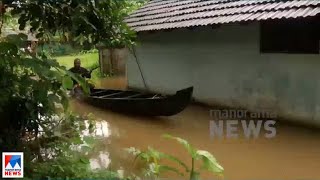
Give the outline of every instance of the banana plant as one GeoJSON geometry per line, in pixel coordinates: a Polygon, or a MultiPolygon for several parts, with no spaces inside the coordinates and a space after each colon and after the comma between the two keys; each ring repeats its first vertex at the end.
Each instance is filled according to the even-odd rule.
{"type": "Polygon", "coordinates": [[[183,146],[187,150],[191,157],[192,161],[191,168],[188,167],[184,162],[177,158],[171,155],[160,152],[150,147],[145,151],[141,151],[132,147],[126,150],[130,153],[136,156],[134,162],[139,158],[147,163],[148,163],[148,167],[146,171],[145,175],[150,176],[154,175],[156,179],[159,178],[160,174],[165,171],[172,171],[182,176],[185,175],[175,168],[168,166],[159,164],[160,159],[165,159],[170,160],[182,166],[189,175],[190,180],[200,180],[200,170],[206,170],[223,177],[223,172],[224,170],[222,166],[218,163],[216,159],[212,154],[207,151],[202,150],[198,150],[192,146],[189,142],[184,139],[166,134],[162,136],[167,139],[171,139],[175,140],[183,146]],[[202,160],[202,166],[199,170],[195,168],[195,160],[202,160]]]}
{"type": "Polygon", "coordinates": [[[199,180],[200,178],[200,170],[206,170],[220,176],[223,176],[224,168],[220,165],[216,159],[210,152],[202,150],[198,150],[192,146],[189,142],[184,139],[177,137],[172,136],[168,134],[163,135],[163,137],[167,139],[171,139],[175,140],[180,144],[187,150],[190,155],[192,160],[191,169],[187,168],[187,172],[189,172],[190,178],[190,180],[199,180]],[[197,160],[202,160],[202,167],[199,169],[195,169],[195,161],[197,160]]]}
{"type": "Polygon", "coordinates": [[[148,149],[144,151],[142,151],[133,147],[126,149],[127,151],[128,152],[134,155],[135,155],[134,164],[138,158],[139,159],[147,163],[147,167],[144,171],[144,175],[147,177],[151,178],[158,179],[161,173],[170,171],[175,173],[181,176],[182,176],[185,175],[175,168],[170,166],[160,164],[160,160],[163,159],[167,159],[178,163],[187,168],[187,166],[181,162],[181,161],[176,158],[172,156],[158,151],[150,147],[148,147],[148,149]]]}

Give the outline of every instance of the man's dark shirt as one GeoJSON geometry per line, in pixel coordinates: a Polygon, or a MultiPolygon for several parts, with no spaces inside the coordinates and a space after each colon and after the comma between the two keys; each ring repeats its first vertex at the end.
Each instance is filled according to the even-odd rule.
{"type": "MultiPolygon", "coordinates": [[[[86,69],[82,67],[76,68],[74,67],[68,70],[71,71],[73,73],[78,74],[83,77],[86,78],[91,78],[91,73],[86,69]]],[[[78,84],[77,83],[74,79],[73,82],[74,84],[78,84]]]]}

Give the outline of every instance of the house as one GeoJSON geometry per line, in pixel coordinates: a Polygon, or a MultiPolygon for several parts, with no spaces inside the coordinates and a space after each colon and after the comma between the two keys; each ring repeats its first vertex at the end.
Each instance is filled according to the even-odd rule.
{"type": "MultiPolygon", "coordinates": [[[[150,90],[166,93],[172,93],[179,89],[194,85],[194,97],[196,101],[212,105],[221,105],[231,107],[240,107],[252,110],[270,109],[279,115],[296,121],[320,126],[320,57],[319,52],[320,28],[320,0],[187,0],[153,0],[132,14],[125,20],[138,34],[139,43],[135,51],[147,86],[150,90]]],[[[143,83],[136,60],[131,56],[127,63],[127,69],[128,85],[133,88],[145,88],[143,83]]]]}

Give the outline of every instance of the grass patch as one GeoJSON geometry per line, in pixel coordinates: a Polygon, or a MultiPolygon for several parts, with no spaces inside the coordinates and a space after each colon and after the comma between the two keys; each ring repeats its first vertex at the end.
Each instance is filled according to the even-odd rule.
{"type": "Polygon", "coordinates": [[[64,66],[68,69],[73,67],[74,60],[75,58],[79,58],[81,61],[81,66],[85,68],[89,68],[99,63],[99,57],[98,53],[89,53],[87,54],[76,55],[72,55],[62,56],[54,57],[54,59],[56,59],[60,65],[64,66]]]}
{"type": "MultiPolygon", "coordinates": [[[[74,65],[74,59],[79,58],[81,61],[81,66],[89,70],[91,70],[91,69],[99,64],[99,57],[98,53],[88,53],[86,54],[74,55],[70,55],[54,57],[61,66],[65,66],[68,69],[72,68],[74,65]]],[[[97,84],[102,77],[103,77],[101,74],[99,69],[97,69],[92,72],[92,74],[91,81],[96,84],[96,82],[97,84]]]]}

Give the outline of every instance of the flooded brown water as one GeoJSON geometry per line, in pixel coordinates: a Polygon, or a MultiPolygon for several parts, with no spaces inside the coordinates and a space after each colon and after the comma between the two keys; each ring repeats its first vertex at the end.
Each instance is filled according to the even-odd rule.
{"type": "MultiPolygon", "coordinates": [[[[171,154],[184,161],[188,164],[192,163],[190,157],[187,153],[180,145],[173,141],[161,138],[162,134],[168,133],[172,135],[181,137],[187,140],[197,148],[211,152],[217,159],[225,169],[225,179],[243,180],[264,179],[264,180],[277,179],[320,179],[320,133],[315,130],[281,124],[277,126],[277,134],[275,138],[271,139],[267,139],[263,137],[256,139],[226,139],[222,140],[210,138],[209,125],[210,117],[208,108],[195,105],[191,105],[181,113],[175,116],[158,118],[150,118],[132,117],[111,112],[93,107],[84,103],[72,101],[72,109],[79,114],[85,114],[92,113],[96,118],[104,121],[107,126],[108,136],[106,140],[109,144],[106,150],[110,156],[105,158],[110,160],[112,169],[121,167],[125,170],[134,172],[138,169],[132,167],[133,158],[125,153],[122,148],[135,147],[140,149],[144,149],[150,146],[163,152],[171,154]]],[[[120,78],[116,79],[105,80],[101,83],[103,87],[113,88],[125,88],[125,79],[120,78]]],[[[178,175],[171,173],[166,173],[161,177],[181,179],[178,175]]],[[[201,175],[203,179],[211,179],[216,177],[204,171],[201,175]]],[[[172,162],[168,165],[174,165],[172,162]]]]}

